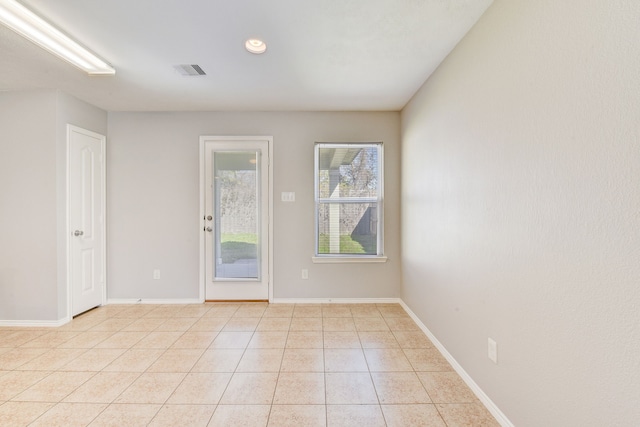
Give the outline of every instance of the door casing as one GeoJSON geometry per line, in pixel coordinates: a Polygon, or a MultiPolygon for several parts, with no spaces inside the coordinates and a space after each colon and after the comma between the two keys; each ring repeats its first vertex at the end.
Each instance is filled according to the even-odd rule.
{"type": "Polygon", "coordinates": [[[267,141],[269,161],[267,197],[268,201],[268,260],[262,260],[268,263],[268,294],[269,302],[273,300],[273,136],[201,136],[200,139],[199,155],[200,159],[200,192],[199,233],[200,238],[199,241],[200,252],[199,273],[200,282],[199,291],[199,301],[204,302],[206,297],[205,293],[206,277],[206,246],[204,229],[206,225],[205,216],[206,215],[205,208],[206,204],[205,200],[207,189],[207,183],[205,182],[206,166],[205,144],[208,142],[257,141],[267,141]]]}

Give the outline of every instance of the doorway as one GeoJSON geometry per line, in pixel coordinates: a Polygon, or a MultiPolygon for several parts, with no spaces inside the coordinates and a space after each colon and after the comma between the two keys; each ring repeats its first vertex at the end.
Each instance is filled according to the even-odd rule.
{"type": "Polygon", "coordinates": [[[272,208],[271,185],[272,173],[270,163],[272,144],[272,137],[224,137],[204,136],[200,138],[201,160],[201,266],[202,292],[205,300],[214,301],[240,300],[255,301],[270,299],[271,246],[271,212],[272,208]]]}
{"type": "Polygon", "coordinates": [[[72,317],[104,303],[106,291],[105,284],[105,162],[105,136],[71,125],[67,125],[68,183],[67,231],[68,253],[68,288],[70,315],[72,317]]]}

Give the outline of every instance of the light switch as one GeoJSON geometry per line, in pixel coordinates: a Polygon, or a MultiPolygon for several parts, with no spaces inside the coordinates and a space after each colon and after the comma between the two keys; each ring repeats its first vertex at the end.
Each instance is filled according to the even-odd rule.
{"type": "Polygon", "coordinates": [[[295,192],[282,192],[281,195],[281,200],[284,202],[295,202],[295,192]]]}

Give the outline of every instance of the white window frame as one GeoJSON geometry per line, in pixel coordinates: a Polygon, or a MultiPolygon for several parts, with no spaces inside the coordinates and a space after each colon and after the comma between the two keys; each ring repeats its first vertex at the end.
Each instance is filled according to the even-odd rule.
{"type": "Polygon", "coordinates": [[[314,255],[312,258],[313,263],[373,263],[386,262],[387,258],[384,254],[384,146],[382,142],[316,142],[314,149],[314,175],[315,241],[314,255]],[[378,192],[377,197],[357,198],[319,198],[319,176],[320,158],[319,154],[321,148],[352,148],[355,147],[375,147],[378,151],[378,192]],[[326,203],[369,203],[376,204],[377,224],[377,254],[318,254],[319,240],[319,210],[321,205],[326,203]]]}

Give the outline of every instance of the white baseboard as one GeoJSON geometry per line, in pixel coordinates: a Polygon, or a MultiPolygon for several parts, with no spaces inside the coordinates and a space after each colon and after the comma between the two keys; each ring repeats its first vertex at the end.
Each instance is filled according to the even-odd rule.
{"type": "Polygon", "coordinates": [[[158,305],[189,304],[202,304],[205,302],[198,299],[143,299],[141,298],[137,299],[108,299],[106,305],[116,305],[139,304],[154,304],[158,305]]]}
{"type": "Polygon", "coordinates": [[[69,322],[69,319],[65,318],[58,320],[0,320],[0,327],[45,327],[49,328],[58,327],[62,326],[69,322]]]}
{"type": "Polygon", "coordinates": [[[383,304],[396,303],[400,304],[401,300],[398,298],[273,298],[269,303],[306,304],[383,304]]]}
{"type": "Polygon", "coordinates": [[[475,382],[455,359],[438,340],[435,336],[401,299],[400,304],[414,321],[433,343],[440,352],[446,359],[450,363],[453,368],[479,399],[494,417],[502,427],[515,427],[505,415],[475,382]]]}

